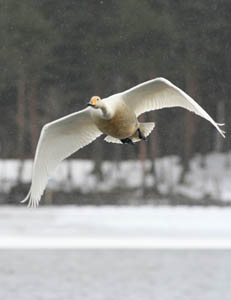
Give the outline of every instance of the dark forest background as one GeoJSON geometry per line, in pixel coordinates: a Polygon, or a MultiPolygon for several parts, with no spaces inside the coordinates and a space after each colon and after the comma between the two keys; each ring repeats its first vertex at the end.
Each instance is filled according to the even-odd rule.
{"type": "MultiPolygon", "coordinates": [[[[71,0],[0,0],[0,105],[1,109],[0,128],[0,158],[33,158],[41,128],[44,124],[67,114],[84,108],[92,95],[98,95],[102,98],[124,90],[146,80],[161,76],[170,80],[189,94],[218,122],[226,122],[225,132],[230,133],[231,93],[230,79],[231,75],[231,23],[230,18],[231,4],[229,0],[192,1],[186,0],[119,0],[115,1],[95,0],[90,1],[82,0],[75,1],[71,0]]],[[[102,160],[114,160],[155,158],[173,154],[180,156],[185,171],[187,171],[189,159],[196,153],[205,154],[212,151],[228,151],[230,147],[229,137],[224,140],[210,123],[194,115],[179,108],[176,108],[147,113],[142,120],[155,120],[156,129],[146,142],[139,143],[133,147],[129,145],[122,146],[104,143],[101,138],[77,153],[71,158],[89,158],[94,160],[96,168],[99,172],[102,160]]]]}

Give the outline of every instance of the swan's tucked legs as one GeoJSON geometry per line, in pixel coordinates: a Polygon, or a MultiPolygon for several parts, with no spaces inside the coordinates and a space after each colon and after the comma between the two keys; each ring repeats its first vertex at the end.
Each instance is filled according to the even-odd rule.
{"type": "Polygon", "coordinates": [[[146,140],[146,138],[139,128],[137,130],[139,138],[142,140],[146,140]]]}
{"type": "Polygon", "coordinates": [[[126,144],[130,144],[134,145],[133,141],[129,138],[124,138],[126,139],[121,139],[121,142],[124,144],[128,143],[126,144]]]}

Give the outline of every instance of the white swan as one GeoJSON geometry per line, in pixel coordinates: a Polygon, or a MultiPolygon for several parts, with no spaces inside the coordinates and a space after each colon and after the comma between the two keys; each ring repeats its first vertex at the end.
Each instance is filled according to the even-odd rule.
{"type": "Polygon", "coordinates": [[[191,111],[211,122],[221,135],[225,137],[224,132],[218,127],[224,124],[219,124],[214,121],[203,108],[199,105],[188,95],[169,81],[163,78],[157,78],[152,80],[142,83],[126,91],[116,94],[104,99],[95,96],[91,98],[87,108],[75,113],[71,114],[45,125],[41,132],[35,155],[32,177],[32,183],[29,192],[23,202],[29,201],[28,205],[33,207],[38,205],[45,188],[48,180],[52,172],[61,161],[75,152],[93,141],[102,134],[107,134],[105,139],[107,142],[122,143],[133,143],[146,138],[154,128],[155,123],[141,123],[136,119],[142,113],[167,107],[182,107],[191,111]]]}

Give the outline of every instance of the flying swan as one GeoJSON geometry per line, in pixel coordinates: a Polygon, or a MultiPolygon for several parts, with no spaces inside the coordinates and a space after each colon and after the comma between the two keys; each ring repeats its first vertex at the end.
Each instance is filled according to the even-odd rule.
{"type": "Polygon", "coordinates": [[[52,172],[60,162],[73,153],[92,142],[102,134],[106,134],[105,141],[112,143],[128,143],[132,144],[146,139],[156,125],[152,122],[142,123],[137,120],[138,116],[145,112],[161,109],[167,107],[182,107],[204,118],[214,125],[214,126],[224,138],[226,133],[219,128],[224,124],[217,124],[202,107],[198,104],[188,95],[169,81],[163,78],[157,78],[140,84],[130,89],[103,99],[97,96],[93,96],[85,109],[71,114],[47,124],[42,129],[36,151],[32,174],[32,183],[28,194],[22,203],[28,201],[28,206],[33,207],[37,207],[52,172]]]}

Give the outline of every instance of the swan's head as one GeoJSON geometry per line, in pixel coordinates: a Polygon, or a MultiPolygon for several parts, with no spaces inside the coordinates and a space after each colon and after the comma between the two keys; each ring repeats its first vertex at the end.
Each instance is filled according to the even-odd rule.
{"type": "Polygon", "coordinates": [[[96,109],[101,108],[102,106],[102,101],[100,97],[98,96],[93,96],[92,98],[91,96],[90,102],[89,100],[88,106],[90,106],[96,109]]]}

